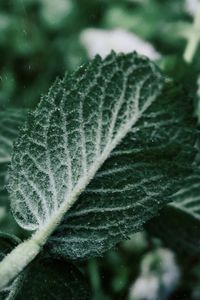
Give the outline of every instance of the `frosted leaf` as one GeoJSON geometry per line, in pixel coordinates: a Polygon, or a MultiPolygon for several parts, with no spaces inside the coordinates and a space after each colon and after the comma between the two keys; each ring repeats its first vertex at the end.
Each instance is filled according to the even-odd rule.
{"type": "Polygon", "coordinates": [[[16,143],[12,159],[9,188],[12,201],[11,205],[14,216],[19,224],[27,229],[50,234],[71,207],[58,230],[49,240],[50,252],[72,258],[98,255],[132,232],[138,230],[144,222],[153,216],[163,204],[170,200],[168,196],[179,188],[183,177],[187,176],[194,154],[193,145],[196,139],[196,134],[193,130],[193,122],[190,116],[190,103],[171,88],[159,97],[163,84],[163,77],[157,67],[146,58],[133,53],[117,55],[113,53],[103,60],[98,56],[90,63],[85,65],[73,74],[56,82],[27,121],[16,143]]]}
{"type": "MultiPolygon", "coordinates": [[[[68,259],[81,258],[86,258],[100,255],[115,244],[137,231],[142,229],[142,225],[150,218],[157,213],[158,209],[168,202],[173,200],[169,195],[185,186],[187,177],[192,176],[187,167],[191,167],[195,158],[196,150],[194,146],[199,133],[195,128],[197,122],[192,117],[193,107],[188,97],[180,87],[171,85],[167,87],[147,111],[143,114],[143,118],[135,125],[133,135],[129,134],[122,145],[123,151],[115,150],[113,155],[99,172],[84,193],[79,197],[79,201],[74,205],[47,244],[48,253],[56,257],[64,257],[68,259]],[[105,193],[98,193],[101,186],[109,187],[105,193]],[[150,180],[156,176],[163,176],[163,180],[150,180]],[[115,172],[109,171],[112,165],[116,164],[115,172]],[[111,193],[111,187],[115,187],[115,193],[111,193]],[[133,185],[133,181],[140,184],[133,185]],[[127,186],[134,188],[128,190],[127,186]],[[150,113],[152,119],[148,118],[150,113]]],[[[161,217],[162,224],[156,225],[157,229],[162,228],[163,233],[167,227],[165,223],[170,223],[171,217],[167,216],[167,220],[163,221],[163,217],[161,217]]],[[[181,228],[177,217],[177,225],[181,228]]]]}
{"type": "Polygon", "coordinates": [[[105,30],[90,28],[91,29],[86,29],[82,31],[80,38],[81,41],[87,50],[89,57],[93,58],[94,56],[98,54],[104,57],[109,54],[111,50],[113,50],[118,53],[122,52],[124,53],[128,53],[132,51],[136,51],[141,54],[146,56],[153,60],[158,59],[160,56],[151,44],[143,40],[136,35],[123,29],[105,30]]]}

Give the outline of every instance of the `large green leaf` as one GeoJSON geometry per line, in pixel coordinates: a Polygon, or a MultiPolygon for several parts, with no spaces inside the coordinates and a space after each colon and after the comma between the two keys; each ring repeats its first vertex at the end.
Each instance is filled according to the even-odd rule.
{"type": "Polygon", "coordinates": [[[49,241],[51,253],[72,258],[81,258],[100,254],[131,233],[139,229],[144,222],[153,216],[163,204],[170,200],[169,196],[180,188],[183,177],[187,176],[194,156],[193,146],[196,139],[190,103],[183,93],[168,87],[159,98],[165,80],[157,67],[146,58],[133,53],[126,55],[117,55],[113,53],[104,60],[98,57],[61,81],[57,81],[40,103],[36,110],[28,119],[15,146],[10,174],[10,191],[14,216],[19,224],[26,229],[37,230],[37,242],[43,242],[56,227],[69,208],[75,204],[56,233],[49,241]]]}
{"type": "Polygon", "coordinates": [[[200,172],[198,169],[195,174],[186,179],[181,190],[175,194],[173,198],[174,202],[168,205],[163,209],[161,211],[159,215],[147,223],[146,227],[148,231],[164,240],[166,244],[178,250],[190,252],[198,254],[200,253],[200,238],[199,240],[200,232],[200,172]]]}
{"type": "MultiPolygon", "coordinates": [[[[144,119],[137,127],[140,128],[139,135],[135,136],[135,140],[137,141],[138,152],[132,150],[124,156],[119,156],[117,163],[118,169],[118,174],[108,173],[102,182],[102,176],[97,174],[94,181],[88,187],[106,185],[111,187],[114,177],[119,185],[126,180],[128,184],[135,181],[136,176],[140,175],[140,181],[145,180],[144,184],[129,192],[116,194],[109,193],[110,198],[92,194],[86,190],[85,192],[67,215],[62,223],[48,242],[47,246],[48,252],[56,256],[71,258],[82,258],[99,255],[130,234],[130,232],[134,232],[141,229],[142,225],[157,212],[160,207],[168,202],[173,200],[171,197],[166,199],[166,195],[170,194],[170,190],[168,186],[174,191],[182,187],[185,183],[185,179],[187,175],[184,169],[185,163],[191,163],[191,159],[194,150],[191,146],[194,142],[193,138],[195,130],[191,134],[191,127],[192,121],[189,115],[192,111],[187,97],[180,87],[169,87],[162,94],[155,105],[151,110],[157,109],[161,111],[165,107],[166,109],[165,114],[161,114],[156,126],[156,131],[153,129],[153,140],[151,129],[155,128],[152,121],[151,128],[149,120],[144,119]],[[153,174],[165,174],[164,180],[151,181],[153,174]],[[172,114],[175,121],[174,123],[170,121],[172,114]],[[169,134],[167,142],[166,138],[166,133],[169,134]],[[180,156],[179,150],[183,151],[180,156]],[[123,166],[124,162],[128,167],[123,166]],[[182,122],[182,127],[178,128],[182,122]],[[187,139],[191,139],[192,144],[187,139]]],[[[105,175],[104,168],[101,172],[105,175]]]]}

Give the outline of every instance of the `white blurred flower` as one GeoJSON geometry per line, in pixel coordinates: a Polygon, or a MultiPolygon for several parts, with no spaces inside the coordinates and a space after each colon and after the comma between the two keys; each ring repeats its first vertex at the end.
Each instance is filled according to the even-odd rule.
{"type": "Polygon", "coordinates": [[[42,4],[40,13],[43,20],[48,26],[59,27],[62,23],[71,13],[73,8],[73,4],[71,0],[44,0],[40,2],[42,4]]]}
{"type": "Polygon", "coordinates": [[[159,290],[159,282],[156,276],[151,275],[149,276],[143,277],[139,277],[131,288],[130,291],[130,300],[144,300],[142,299],[149,300],[155,300],[157,297],[159,290]]]}
{"type": "Polygon", "coordinates": [[[197,8],[199,1],[200,0],[185,0],[185,8],[187,12],[193,16],[196,14],[197,8]]]}
{"type": "Polygon", "coordinates": [[[89,56],[92,58],[97,54],[101,55],[103,57],[107,56],[113,49],[117,53],[121,52],[126,53],[130,52],[135,51],[148,57],[153,60],[158,59],[160,56],[151,44],[141,39],[141,38],[134,34],[122,29],[106,30],[94,29],[86,29],[82,31],[80,38],[81,41],[87,50],[89,56]]]}
{"type": "Polygon", "coordinates": [[[130,300],[151,300],[160,299],[164,300],[173,292],[177,285],[179,281],[180,277],[180,272],[175,260],[174,254],[170,250],[164,249],[158,249],[146,255],[142,261],[141,266],[141,272],[139,277],[133,285],[130,290],[130,297],[129,295],[130,300]]]}

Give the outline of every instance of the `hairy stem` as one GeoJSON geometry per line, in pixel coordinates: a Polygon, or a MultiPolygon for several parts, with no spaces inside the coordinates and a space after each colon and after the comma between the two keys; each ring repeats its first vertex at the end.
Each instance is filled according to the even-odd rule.
{"type": "Polygon", "coordinates": [[[33,260],[40,251],[41,247],[37,244],[31,239],[29,240],[24,242],[17,246],[12,252],[7,255],[0,265],[0,290],[6,287],[9,283],[12,280],[33,260]]]}
{"type": "Polygon", "coordinates": [[[72,197],[70,201],[63,204],[60,208],[57,213],[54,217],[52,217],[51,221],[45,225],[42,229],[35,232],[30,239],[20,244],[10,253],[6,256],[0,264],[0,290],[6,287],[28,264],[39,254],[50,235],[52,234],[61,221],[64,215],[71,207],[74,203],[78,197],[72,197]]]}
{"type": "Polygon", "coordinates": [[[193,27],[191,31],[190,37],[188,39],[187,45],[183,56],[185,61],[189,63],[193,62],[192,61],[198,46],[198,44],[200,40],[200,0],[199,1],[197,11],[195,16],[194,21],[193,27]]]}

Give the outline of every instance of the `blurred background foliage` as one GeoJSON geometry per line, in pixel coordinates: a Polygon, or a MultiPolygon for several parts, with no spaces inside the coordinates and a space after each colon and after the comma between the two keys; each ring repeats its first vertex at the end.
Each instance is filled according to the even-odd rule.
{"type": "Polygon", "coordinates": [[[38,100],[41,93],[45,93],[57,76],[62,76],[67,71],[72,71],[79,65],[87,60],[87,51],[82,44],[80,39],[80,35],[83,30],[87,28],[91,28],[112,29],[119,28],[127,30],[136,34],[142,38],[153,43],[159,52],[169,55],[181,53],[185,43],[184,39],[189,30],[192,17],[185,9],[184,0],[178,0],[97,0],[0,0],[0,99],[1,103],[7,102],[28,107],[33,106],[38,100]]]}
{"type": "MultiPolygon", "coordinates": [[[[200,53],[199,48],[192,64],[188,65],[183,61],[182,56],[188,38],[192,31],[192,25],[195,1],[172,0],[13,0],[0,0],[0,110],[11,106],[27,108],[32,108],[38,103],[41,94],[45,94],[57,76],[61,77],[67,72],[71,72],[78,66],[86,61],[96,53],[105,53],[113,49],[117,51],[131,51],[140,49],[149,53],[149,57],[154,59],[167,74],[182,82],[185,87],[198,101],[196,93],[198,76],[200,68],[200,53]]],[[[125,299],[133,300],[200,299],[200,258],[182,251],[175,253],[164,245],[157,239],[151,237],[148,233],[144,231],[131,237],[113,250],[106,253],[105,257],[92,260],[79,266],[85,271],[90,282],[94,300],[121,300],[125,299]]],[[[21,232],[9,213],[6,218],[5,206],[0,206],[0,229],[5,232],[14,233],[21,237],[26,234],[21,232]]]]}

